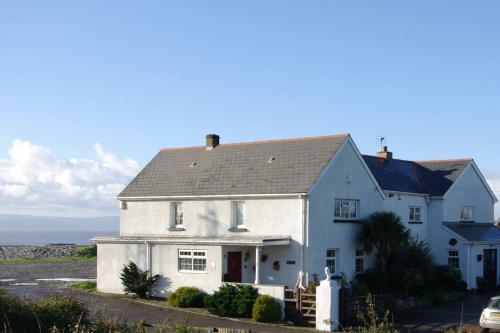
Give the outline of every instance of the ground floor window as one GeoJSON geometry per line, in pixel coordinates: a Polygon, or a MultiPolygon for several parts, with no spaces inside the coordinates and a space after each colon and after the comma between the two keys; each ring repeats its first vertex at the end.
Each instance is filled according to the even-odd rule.
{"type": "Polygon", "coordinates": [[[206,251],[202,250],[179,250],[179,254],[178,263],[179,271],[184,272],[207,272],[206,265],[206,251]]]}
{"type": "Polygon", "coordinates": [[[364,270],[364,250],[362,249],[356,249],[355,266],[355,272],[358,273],[363,272],[364,270]]]}
{"type": "Polygon", "coordinates": [[[458,250],[449,250],[448,253],[448,265],[454,268],[459,269],[460,267],[459,254],[458,250]]]}
{"type": "Polygon", "coordinates": [[[336,274],[337,264],[338,249],[330,248],[329,247],[326,251],[326,267],[328,267],[331,275],[335,275],[336,274]]]}

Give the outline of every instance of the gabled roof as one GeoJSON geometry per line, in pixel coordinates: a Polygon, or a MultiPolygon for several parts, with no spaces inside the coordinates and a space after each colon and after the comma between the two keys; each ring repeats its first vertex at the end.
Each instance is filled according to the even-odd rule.
{"type": "Polygon", "coordinates": [[[363,158],[383,190],[391,191],[426,194],[433,196],[443,196],[466,168],[472,160],[468,159],[429,161],[411,161],[395,159],[387,159],[374,156],[363,155],[363,158]]]}
{"type": "Polygon", "coordinates": [[[448,223],[443,223],[444,226],[462,238],[467,241],[474,242],[500,241],[500,229],[492,223],[480,223],[460,222],[448,223]]]}
{"type": "Polygon", "coordinates": [[[205,146],[181,148],[162,149],[119,195],[120,198],[221,195],[278,194],[307,193],[316,180],[349,135],[340,135],[229,144],[221,144],[208,151],[205,146]]]}

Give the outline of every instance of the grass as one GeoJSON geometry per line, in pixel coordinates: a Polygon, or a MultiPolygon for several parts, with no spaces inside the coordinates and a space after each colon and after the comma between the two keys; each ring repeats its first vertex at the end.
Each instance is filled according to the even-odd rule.
{"type": "Polygon", "coordinates": [[[82,282],[73,283],[71,286],[71,288],[83,290],[87,291],[92,292],[97,290],[95,281],[80,281],[82,282]]]}
{"type": "Polygon", "coordinates": [[[96,246],[89,246],[79,245],[76,246],[77,250],[76,255],[72,256],[60,257],[34,258],[26,258],[4,259],[0,259],[0,264],[32,263],[55,262],[63,262],[84,261],[88,261],[95,260],[96,256],[96,246]]]}

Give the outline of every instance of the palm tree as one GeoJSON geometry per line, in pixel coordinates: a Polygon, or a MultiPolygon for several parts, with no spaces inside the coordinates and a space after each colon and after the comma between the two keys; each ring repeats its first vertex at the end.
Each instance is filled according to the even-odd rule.
{"type": "Polygon", "coordinates": [[[411,239],[411,233],[404,225],[399,216],[392,212],[384,211],[372,213],[363,223],[361,230],[357,238],[358,243],[362,244],[366,252],[369,253],[376,248],[382,271],[386,272],[387,262],[394,250],[400,247],[411,239]]]}

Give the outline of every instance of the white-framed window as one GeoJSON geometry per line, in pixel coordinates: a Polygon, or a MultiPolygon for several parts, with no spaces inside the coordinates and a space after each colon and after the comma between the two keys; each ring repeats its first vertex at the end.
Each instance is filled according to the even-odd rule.
{"type": "Polygon", "coordinates": [[[460,216],[460,220],[463,221],[473,221],[473,206],[463,206],[465,207],[461,207],[460,216]]]}
{"type": "Polygon", "coordinates": [[[419,206],[411,206],[409,209],[409,221],[412,222],[420,222],[422,221],[421,216],[421,207],[419,206]]]}
{"type": "Polygon", "coordinates": [[[326,251],[326,267],[328,267],[331,275],[336,275],[337,269],[337,267],[338,249],[332,248],[328,248],[326,251]]]}
{"type": "Polygon", "coordinates": [[[174,202],[171,204],[172,212],[171,217],[172,221],[171,226],[174,227],[179,228],[183,226],[183,207],[182,202],[174,202]]]}
{"type": "Polygon", "coordinates": [[[206,254],[206,250],[179,250],[178,259],[178,268],[180,272],[207,272],[206,260],[207,262],[206,254]]]}
{"type": "Polygon", "coordinates": [[[459,251],[457,250],[448,250],[448,265],[454,268],[459,269],[460,267],[459,251]]]}
{"type": "Polygon", "coordinates": [[[246,206],[244,201],[233,201],[232,204],[233,226],[233,227],[238,228],[245,228],[246,224],[246,206]]]}
{"type": "Polygon", "coordinates": [[[364,270],[364,250],[362,249],[356,249],[355,258],[355,272],[358,273],[363,272],[364,270]]]}
{"type": "Polygon", "coordinates": [[[359,219],[359,200],[341,199],[335,199],[335,203],[334,216],[337,219],[359,219]]]}

